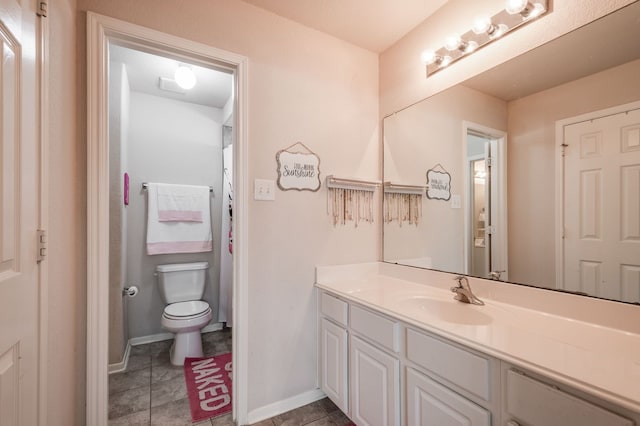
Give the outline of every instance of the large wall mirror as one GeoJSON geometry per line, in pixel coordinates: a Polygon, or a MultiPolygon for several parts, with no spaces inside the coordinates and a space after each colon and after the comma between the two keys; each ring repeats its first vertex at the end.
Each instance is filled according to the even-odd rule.
{"type": "Polygon", "coordinates": [[[384,261],[566,291],[632,303],[640,303],[640,41],[640,2],[636,2],[613,13],[449,89],[384,118],[384,261]]]}

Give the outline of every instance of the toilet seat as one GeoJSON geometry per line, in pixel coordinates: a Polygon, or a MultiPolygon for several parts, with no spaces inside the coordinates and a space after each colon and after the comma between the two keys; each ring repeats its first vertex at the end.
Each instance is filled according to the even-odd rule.
{"type": "Polygon", "coordinates": [[[211,311],[210,306],[206,302],[198,300],[199,301],[193,301],[179,302],[167,305],[164,310],[163,317],[170,319],[182,320],[198,318],[206,315],[211,311]]]}

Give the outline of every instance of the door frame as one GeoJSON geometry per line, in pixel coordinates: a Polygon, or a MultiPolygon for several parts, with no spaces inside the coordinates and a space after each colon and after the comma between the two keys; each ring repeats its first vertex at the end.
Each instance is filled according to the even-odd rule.
{"type": "Polygon", "coordinates": [[[560,120],[555,122],[555,148],[558,152],[555,156],[555,251],[556,267],[555,269],[556,275],[555,289],[564,289],[564,213],[564,155],[563,151],[564,137],[564,130],[566,126],[609,116],[620,114],[631,110],[640,109],[640,101],[632,102],[594,111],[560,120]]]}
{"type": "Polygon", "coordinates": [[[108,415],[108,307],[104,302],[108,297],[109,209],[109,190],[108,89],[108,43],[112,42],[152,52],[158,52],[188,61],[230,70],[234,72],[235,109],[234,114],[234,207],[233,312],[234,334],[232,343],[233,361],[233,416],[238,424],[246,424],[248,409],[248,323],[248,211],[248,139],[247,134],[248,92],[248,58],[237,54],[95,13],[87,12],[87,264],[87,355],[86,424],[98,426],[106,426],[108,415]]]}
{"type": "Polygon", "coordinates": [[[507,281],[509,272],[508,267],[508,251],[507,196],[507,133],[499,130],[465,120],[462,124],[462,157],[464,172],[463,178],[465,183],[464,206],[464,228],[463,269],[465,274],[469,275],[470,265],[470,247],[471,242],[469,218],[471,213],[470,208],[470,191],[467,185],[470,180],[470,174],[467,164],[467,136],[469,132],[478,133],[496,141],[498,154],[495,166],[500,177],[498,191],[500,195],[497,205],[497,214],[500,220],[497,226],[497,238],[492,238],[492,243],[499,247],[499,256],[496,256],[496,263],[503,266],[506,272],[502,276],[502,281],[507,281]]]}

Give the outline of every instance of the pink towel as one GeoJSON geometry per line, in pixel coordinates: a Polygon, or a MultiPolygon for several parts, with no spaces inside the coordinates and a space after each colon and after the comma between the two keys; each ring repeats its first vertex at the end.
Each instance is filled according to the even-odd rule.
{"type": "MultiPolygon", "coordinates": [[[[209,206],[209,202],[205,204],[201,222],[187,221],[160,221],[158,215],[159,211],[158,204],[158,184],[152,183],[148,183],[148,208],[147,237],[146,246],[148,255],[153,255],[171,253],[186,253],[205,252],[212,251],[212,242],[211,219],[209,206]]],[[[207,195],[209,190],[206,187],[207,195]]]]}
{"type": "Polygon", "coordinates": [[[203,222],[203,212],[209,204],[209,188],[205,186],[179,185],[157,183],[158,210],[158,220],[161,222],[178,221],[191,222],[203,222]]]}

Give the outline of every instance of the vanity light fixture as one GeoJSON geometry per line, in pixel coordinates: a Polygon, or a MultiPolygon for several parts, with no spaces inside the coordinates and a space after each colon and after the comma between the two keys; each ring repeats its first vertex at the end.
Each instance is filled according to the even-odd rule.
{"type": "Polygon", "coordinates": [[[428,77],[449,65],[521,26],[548,12],[547,0],[506,0],[505,8],[492,17],[484,16],[477,18],[473,24],[472,29],[461,35],[456,34],[447,38],[443,47],[436,50],[426,50],[422,52],[421,59],[426,68],[428,77]]]}

